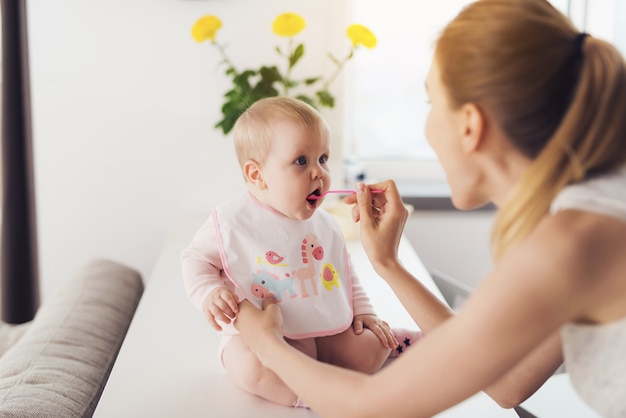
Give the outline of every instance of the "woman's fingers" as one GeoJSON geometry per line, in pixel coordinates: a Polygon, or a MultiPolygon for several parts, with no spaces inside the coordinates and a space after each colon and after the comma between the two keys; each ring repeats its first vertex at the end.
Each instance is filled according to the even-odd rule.
{"type": "Polygon", "coordinates": [[[260,310],[247,300],[243,300],[239,305],[239,314],[242,315],[246,315],[252,312],[260,310]]]}
{"type": "Polygon", "coordinates": [[[254,330],[255,326],[250,324],[256,320],[260,312],[261,311],[247,300],[245,300],[240,303],[239,307],[239,311],[233,323],[236,329],[238,329],[244,338],[245,341],[246,331],[248,328],[254,330]]]}
{"type": "Polygon", "coordinates": [[[357,183],[357,193],[348,196],[344,198],[344,202],[348,204],[356,204],[352,209],[352,217],[355,222],[359,222],[362,218],[361,211],[368,221],[374,220],[378,220],[382,214],[395,211],[397,207],[404,208],[401,198],[393,181],[388,180],[380,183],[365,185],[362,183],[357,183]],[[370,190],[382,190],[382,193],[373,194],[370,190]]]}
{"type": "Polygon", "coordinates": [[[376,221],[384,210],[387,199],[386,196],[386,182],[374,185],[370,185],[369,187],[362,183],[357,183],[357,192],[355,195],[351,195],[352,199],[346,198],[346,203],[357,203],[353,209],[353,219],[356,223],[362,220],[368,223],[376,221]],[[383,193],[375,194],[371,194],[371,189],[378,189],[383,190],[383,193]]]}
{"type": "Polygon", "coordinates": [[[358,183],[356,196],[357,202],[357,206],[359,213],[360,222],[363,223],[363,222],[370,223],[373,217],[372,208],[373,208],[372,195],[369,189],[362,183],[358,183]]]}
{"type": "Polygon", "coordinates": [[[262,309],[259,309],[247,300],[240,303],[239,308],[239,312],[235,319],[234,324],[242,333],[246,332],[250,333],[264,329],[270,329],[282,333],[282,317],[279,306],[277,304],[276,299],[272,296],[266,296],[263,300],[262,309]]]}
{"type": "Polygon", "coordinates": [[[277,302],[273,294],[270,293],[270,294],[264,297],[262,307],[264,311],[269,305],[275,305],[278,303],[277,302]]]}

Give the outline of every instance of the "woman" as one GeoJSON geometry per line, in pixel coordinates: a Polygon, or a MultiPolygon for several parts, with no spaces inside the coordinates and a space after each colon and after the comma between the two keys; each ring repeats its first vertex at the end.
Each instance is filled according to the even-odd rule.
{"type": "Polygon", "coordinates": [[[407,215],[393,181],[368,186],[386,191],[383,195],[374,195],[364,186],[345,202],[356,204],[353,214],[360,223],[362,242],[375,270],[387,281],[426,336],[410,352],[372,376],[317,363],[291,348],[282,338],[280,308],[266,301],[263,312],[244,302],[235,323],[249,347],[314,410],[324,416],[431,416],[483,390],[504,407],[514,407],[535,391],[564,360],[575,387],[591,406],[606,417],[626,417],[626,235],[626,90],[626,67],[622,57],[612,45],[578,32],[565,17],[544,0],[481,0],[465,8],[441,33],[426,84],[432,107],[425,131],[446,172],[454,205],[465,210],[493,202],[499,207],[493,233],[494,268],[456,316],[450,312],[404,269],[397,257],[397,247],[407,215]]]}

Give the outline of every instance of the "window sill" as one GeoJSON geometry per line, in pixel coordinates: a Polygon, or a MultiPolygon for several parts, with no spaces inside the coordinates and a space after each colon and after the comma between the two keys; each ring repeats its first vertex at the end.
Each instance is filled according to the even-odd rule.
{"type": "MultiPolygon", "coordinates": [[[[396,181],[400,193],[405,203],[411,205],[415,210],[426,211],[459,211],[452,203],[449,187],[445,183],[439,182],[425,182],[406,180],[396,181]]],[[[471,211],[478,211],[495,210],[495,207],[492,203],[471,211]]]]}

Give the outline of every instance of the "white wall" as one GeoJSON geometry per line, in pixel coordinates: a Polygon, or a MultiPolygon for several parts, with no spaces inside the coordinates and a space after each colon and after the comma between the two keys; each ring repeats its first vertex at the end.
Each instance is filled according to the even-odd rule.
{"type": "MultiPolygon", "coordinates": [[[[293,11],[305,16],[308,26],[299,38],[308,47],[300,69],[309,76],[328,72],[327,50],[340,56],[348,46],[345,30],[342,3],[332,0],[303,2],[294,0],[223,0],[201,1],[179,0],[28,0],[28,11],[32,89],[40,268],[43,299],[62,280],[72,275],[94,257],[108,257],[135,267],[147,278],[170,228],[182,216],[207,211],[219,201],[242,190],[243,185],[230,140],[212,127],[219,120],[222,95],[229,87],[216,50],[207,43],[197,44],[190,36],[191,25],[203,14],[216,14],[225,23],[217,38],[228,43],[231,59],[242,67],[278,63],[273,47],[286,44],[271,32],[272,21],[280,12],[293,11]]],[[[326,113],[332,127],[340,118],[335,110],[326,113]]]]}

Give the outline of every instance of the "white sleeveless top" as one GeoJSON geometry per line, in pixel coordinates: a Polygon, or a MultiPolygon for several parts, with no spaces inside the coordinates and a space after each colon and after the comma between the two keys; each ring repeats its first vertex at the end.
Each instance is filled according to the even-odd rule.
{"type": "Polygon", "coordinates": [[[248,192],[216,207],[214,217],[223,269],[226,275],[236,286],[239,294],[260,308],[264,296],[271,294],[276,298],[283,316],[284,332],[287,337],[297,339],[337,334],[351,325],[353,319],[352,284],[347,251],[341,229],[330,215],[319,209],[307,220],[291,219],[256,201],[248,192]]]}
{"type": "MultiPolygon", "coordinates": [[[[561,327],[561,333],[566,370],[570,376],[573,385],[582,398],[593,408],[605,417],[626,418],[626,317],[610,323],[597,325],[569,323],[561,327]]],[[[626,222],[626,167],[607,175],[599,176],[583,183],[568,186],[556,197],[551,206],[551,212],[567,209],[575,209],[608,215],[626,222]]],[[[626,280],[626,270],[623,278],[626,280]]]]}

